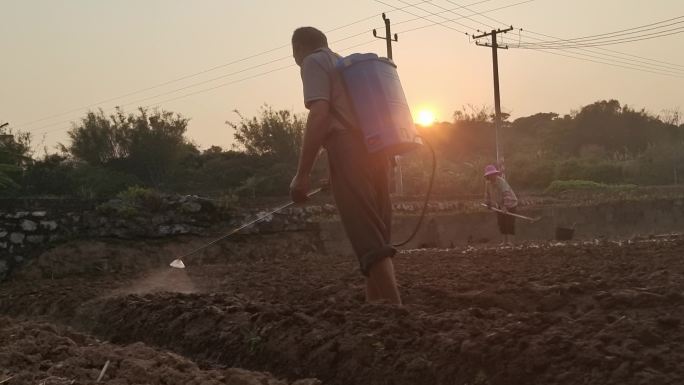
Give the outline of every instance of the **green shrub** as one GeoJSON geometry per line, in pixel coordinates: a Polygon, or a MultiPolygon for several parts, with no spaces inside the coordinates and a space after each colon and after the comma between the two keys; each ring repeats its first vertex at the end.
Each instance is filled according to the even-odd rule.
{"type": "Polygon", "coordinates": [[[605,161],[593,161],[584,159],[572,158],[559,163],[556,169],[556,180],[583,180],[596,181],[602,183],[620,183],[623,179],[623,169],[620,163],[605,161]]]}
{"type": "Polygon", "coordinates": [[[555,194],[567,191],[589,190],[602,191],[619,191],[630,190],[636,188],[636,185],[628,184],[616,184],[612,185],[586,180],[555,180],[546,188],[545,193],[548,194],[555,194]]]}
{"type": "Polygon", "coordinates": [[[75,167],[73,178],[76,190],[79,195],[88,194],[90,198],[108,198],[113,196],[131,186],[139,185],[141,183],[135,176],[128,174],[101,167],[90,166],[85,164],[81,164],[75,167]]]}
{"type": "Polygon", "coordinates": [[[155,191],[149,188],[140,187],[136,185],[127,188],[127,189],[120,192],[116,195],[117,198],[133,203],[142,203],[147,200],[156,195],[159,195],[155,191]]]}
{"type": "Polygon", "coordinates": [[[545,159],[521,159],[519,160],[514,160],[507,164],[507,177],[514,189],[542,189],[549,185],[554,180],[555,164],[553,161],[545,159]]]}
{"type": "Polygon", "coordinates": [[[132,186],[118,193],[117,198],[121,199],[126,204],[135,207],[141,207],[150,211],[156,211],[160,209],[163,203],[163,199],[160,193],[154,189],[137,186],[132,186]]]}
{"type": "Polygon", "coordinates": [[[76,192],[76,184],[74,172],[74,164],[65,157],[55,154],[33,161],[27,166],[22,179],[23,193],[28,196],[33,195],[46,196],[63,196],[74,195],[76,192]]]}

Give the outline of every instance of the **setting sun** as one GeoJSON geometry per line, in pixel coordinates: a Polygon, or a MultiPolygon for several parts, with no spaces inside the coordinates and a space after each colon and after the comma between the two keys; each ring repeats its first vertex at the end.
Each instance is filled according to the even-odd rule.
{"type": "Polygon", "coordinates": [[[434,112],[428,109],[421,109],[418,113],[416,120],[417,123],[423,126],[429,126],[433,124],[435,120],[435,116],[434,112]]]}

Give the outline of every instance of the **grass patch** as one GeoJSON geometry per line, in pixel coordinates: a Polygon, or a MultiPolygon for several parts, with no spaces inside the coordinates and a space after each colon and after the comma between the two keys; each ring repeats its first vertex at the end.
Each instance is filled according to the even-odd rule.
{"type": "Polygon", "coordinates": [[[568,191],[580,191],[617,192],[633,190],[637,188],[637,186],[632,184],[607,184],[584,180],[555,180],[545,189],[545,194],[557,194],[568,191]]]}

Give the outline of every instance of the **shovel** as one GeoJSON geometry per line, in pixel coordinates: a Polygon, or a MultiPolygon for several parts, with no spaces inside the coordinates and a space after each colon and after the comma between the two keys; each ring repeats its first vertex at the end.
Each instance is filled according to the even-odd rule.
{"type": "Polygon", "coordinates": [[[486,207],[490,210],[507,215],[530,221],[532,223],[539,221],[542,217],[529,217],[522,215],[514,213],[508,212],[506,212],[500,209],[493,207],[485,205],[487,204],[481,203],[481,206],[486,207]]]}
{"type": "MultiPolygon", "coordinates": [[[[242,225],[241,226],[218,238],[185,254],[173,260],[170,264],[171,268],[184,269],[185,265],[182,259],[192,255],[211,246],[249,226],[262,220],[282,210],[295,204],[292,200],[255,219],[242,225]]],[[[314,190],[307,194],[308,198],[318,193],[324,189],[319,187],[318,189],[314,190]]]]}

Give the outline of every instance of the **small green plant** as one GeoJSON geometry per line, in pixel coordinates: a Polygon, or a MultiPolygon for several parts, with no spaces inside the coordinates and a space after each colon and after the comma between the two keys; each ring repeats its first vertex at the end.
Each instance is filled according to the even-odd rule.
{"type": "Polygon", "coordinates": [[[79,186],[77,190],[76,191],[76,196],[82,199],[92,200],[96,198],[97,197],[96,193],[92,187],[88,186],[79,186]]]}
{"type": "Polygon", "coordinates": [[[247,345],[247,349],[250,354],[254,354],[259,352],[263,347],[262,342],[263,344],[263,339],[256,330],[246,328],[242,330],[243,338],[243,342],[247,345]]]}
{"type": "Polygon", "coordinates": [[[132,186],[117,194],[117,198],[121,199],[124,203],[126,205],[134,207],[141,207],[153,211],[158,210],[162,205],[162,197],[160,193],[153,189],[136,186],[132,186]]]}
{"type": "Polygon", "coordinates": [[[105,215],[114,215],[118,217],[125,218],[132,218],[140,214],[139,208],[124,202],[120,201],[108,201],[101,204],[96,207],[96,211],[100,214],[105,215]]]}
{"type": "Polygon", "coordinates": [[[631,184],[607,184],[584,180],[555,180],[545,190],[545,194],[556,194],[568,191],[623,191],[635,189],[638,186],[631,184]]]}
{"type": "Polygon", "coordinates": [[[129,202],[142,202],[154,195],[154,191],[151,189],[138,186],[133,186],[122,191],[117,194],[117,198],[129,202]]]}
{"type": "Polygon", "coordinates": [[[234,208],[238,206],[239,200],[239,196],[231,191],[221,195],[215,202],[217,206],[221,209],[225,210],[229,210],[234,208]]]}
{"type": "Polygon", "coordinates": [[[96,210],[100,213],[106,215],[113,214],[125,218],[132,218],[144,211],[156,211],[162,206],[163,202],[161,195],[157,191],[150,189],[137,186],[133,186],[117,194],[117,199],[109,201],[97,206],[96,210]]]}

